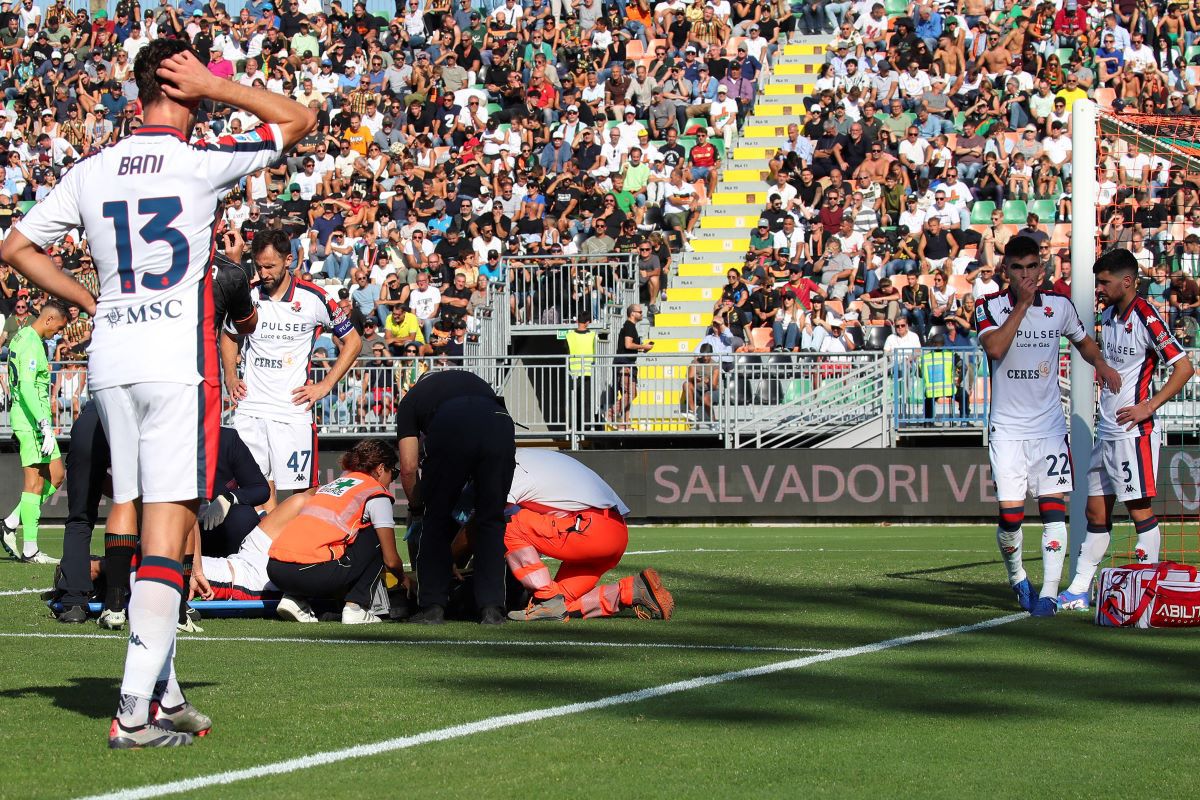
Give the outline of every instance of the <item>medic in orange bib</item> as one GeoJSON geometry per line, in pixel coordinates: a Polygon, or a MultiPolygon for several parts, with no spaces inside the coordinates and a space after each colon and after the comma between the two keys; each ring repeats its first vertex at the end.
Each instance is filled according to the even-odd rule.
{"type": "Polygon", "coordinates": [[[675,603],[655,570],[649,569],[611,584],[598,585],[603,574],[618,565],[628,545],[628,530],[623,517],[630,510],[597,474],[571,457],[555,451],[536,449],[517,449],[516,467],[508,499],[510,515],[505,534],[506,561],[515,578],[534,595],[526,609],[507,614],[513,621],[564,620],[570,617],[608,617],[630,607],[642,619],[671,619],[675,603]],[[552,579],[542,559],[542,555],[561,560],[561,566],[552,579]]]}

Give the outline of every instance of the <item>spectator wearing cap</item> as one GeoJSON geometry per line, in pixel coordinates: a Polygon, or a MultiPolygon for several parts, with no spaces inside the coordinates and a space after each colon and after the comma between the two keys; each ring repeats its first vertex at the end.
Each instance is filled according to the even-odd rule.
{"type": "Polygon", "coordinates": [[[564,133],[561,127],[553,132],[550,142],[546,144],[539,155],[539,164],[547,173],[556,175],[565,171],[565,166],[572,158],[574,153],[570,144],[565,141],[564,133]]]}
{"type": "Polygon", "coordinates": [[[736,101],[729,97],[729,90],[726,84],[722,83],[717,87],[717,100],[709,106],[709,120],[714,136],[723,137],[725,152],[732,153],[733,138],[737,131],[738,105],[736,101]]]}

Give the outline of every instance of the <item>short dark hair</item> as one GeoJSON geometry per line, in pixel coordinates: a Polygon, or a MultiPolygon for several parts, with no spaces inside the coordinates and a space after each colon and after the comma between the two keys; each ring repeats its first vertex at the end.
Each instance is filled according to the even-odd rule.
{"type": "Polygon", "coordinates": [[[1094,262],[1093,273],[1098,276],[1101,272],[1108,272],[1116,276],[1127,275],[1137,279],[1139,272],[1139,267],[1137,259],[1129,250],[1122,248],[1116,248],[1104,254],[1094,262]]]}
{"type": "Polygon", "coordinates": [[[1039,241],[1030,236],[1013,236],[1004,248],[1004,260],[1009,260],[1023,258],[1031,256],[1040,257],[1039,241]]]}
{"type": "Polygon", "coordinates": [[[139,52],[134,65],[135,82],[138,88],[138,95],[144,108],[153,105],[163,99],[162,81],[156,74],[163,61],[186,51],[196,53],[190,42],[185,39],[158,38],[152,41],[139,52]]]}
{"type": "Polygon", "coordinates": [[[271,248],[285,258],[291,255],[291,240],[287,233],[280,229],[267,229],[257,233],[251,244],[251,258],[259,256],[266,248],[271,248]]]}
{"type": "Polygon", "coordinates": [[[40,314],[44,314],[48,311],[55,312],[65,319],[69,319],[69,312],[67,304],[55,298],[52,298],[45,301],[42,307],[40,314]]]}

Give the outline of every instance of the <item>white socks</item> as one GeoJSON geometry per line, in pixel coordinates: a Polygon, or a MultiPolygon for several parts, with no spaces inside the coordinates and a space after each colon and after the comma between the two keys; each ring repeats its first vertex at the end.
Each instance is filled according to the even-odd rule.
{"type": "Polygon", "coordinates": [[[182,565],[172,559],[152,556],[144,558],[139,566],[128,605],[128,616],[130,633],[117,720],[127,729],[149,722],[149,703],[160,680],[172,683],[173,669],[170,663],[174,649],[179,605],[183,588],[182,565]]]}
{"type": "Polygon", "coordinates": [[[1073,594],[1083,594],[1088,592],[1091,584],[1099,565],[1104,558],[1110,543],[1111,535],[1110,528],[1103,526],[1095,526],[1088,523],[1086,536],[1080,547],[1076,571],[1073,579],[1066,591],[1073,594]]]}

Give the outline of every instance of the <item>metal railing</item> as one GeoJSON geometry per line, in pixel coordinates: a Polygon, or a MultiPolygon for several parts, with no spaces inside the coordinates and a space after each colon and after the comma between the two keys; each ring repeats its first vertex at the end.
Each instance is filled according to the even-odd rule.
{"type": "Polygon", "coordinates": [[[901,432],[912,429],[953,427],[971,430],[983,430],[986,426],[990,409],[991,389],[988,358],[979,349],[931,349],[895,350],[892,355],[891,374],[893,421],[896,430],[901,432]]]}
{"type": "Polygon", "coordinates": [[[573,323],[580,308],[590,310],[595,326],[617,329],[624,317],[624,308],[639,299],[634,254],[605,253],[593,255],[549,256],[540,255],[506,256],[501,260],[501,278],[492,282],[497,300],[492,312],[506,318],[505,334],[518,333],[552,332],[573,323]]]}
{"type": "MultiPolygon", "coordinates": [[[[691,354],[646,354],[632,361],[612,354],[594,355],[590,368],[574,374],[565,355],[523,357],[470,354],[459,360],[432,357],[360,360],[313,412],[319,435],[333,438],[392,433],[395,406],[415,380],[429,370],[466,369],[482,376],[502,395],[523,439],[556,439],[578,448],[584,441],[623,437],[707,438],[724,446],[769,448],[814,446],[871,423],[882,426],[885,443],[893,434],[912,435],[935,432],[981,432],[986,428],[991,399],[987,357],[978,349],[860,352],[848,354],[768,353],[719,354],[710,362],[691,354]]],[[[80,406],[87,401],[86,372],[74,364],[51,364],[53,395],[50,400],[57,434],[67,436],[80,406]]],[[[1166,432],[1194,435],[1200,410],[1200,381],[1192,380],[1180,395],[1157,412],[1166,432]]],[[[11,433],[7,382],[0,368],[0,435],[11,433]]],[[[1169,369],[1160,366],[1154,384],[1165,382],[1169,369]]],[[[234,411],[227,400],[224,419],[228,424],[234,411]]],[[[1188,353],[1200,367],[1200,348],[1188,353]]]]}

